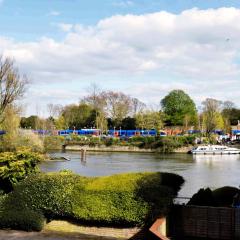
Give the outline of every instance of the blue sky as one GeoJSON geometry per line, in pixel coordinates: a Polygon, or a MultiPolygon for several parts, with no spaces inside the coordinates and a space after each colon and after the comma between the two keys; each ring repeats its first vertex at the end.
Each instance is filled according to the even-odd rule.
{"type": "Polygon", "coordinates": [[[62,32],[56,30],[54,25],[61,22],[75,24],[80,23],[86,25],[91,25],[95,24],[100,20],[118,14],[140,14],[151,13],[159,11],[168,11],[174,13],[179,13],[184,10],[196,7],[202,9],[225,7],[240,7],[240,2],[236,0],[232,1],[214,0],[131,0],[127,1],[123,0],[65,0],[43,0],[39,1],[29,0],[2,0],[0,11],[0,28],[2,34],[22,41],[38,39],[43,36],[50,36],[59,40],[62,36],[62,32]]]}
{"type": "Polygon", "coordinates": [[[62,104],[77,103],[87,92],[88,85],[94,82],[98,84],[104,89],[119,90],[138,98],[152,106],[157,106],[162,98],[172,89],[179,88],[184,90],[200,105],[202,100],[207,97],[213,97],[222,100],[232,100],[236,105],[240,105],[237,95],[236,87],[239,83],[240,71],[239,72],[240,29],[236,24],[240,19],[240,1],[204,0],[101,0],[90,0],[86,1],[74,0],[0,0],[0,54],[14,58],[21,71],[27,73],[32,82],[23,102],[27,108],[25,115],[34,114],[41,109],[42,114],[46,116],[46,104],[51,103],[62,104]]]}

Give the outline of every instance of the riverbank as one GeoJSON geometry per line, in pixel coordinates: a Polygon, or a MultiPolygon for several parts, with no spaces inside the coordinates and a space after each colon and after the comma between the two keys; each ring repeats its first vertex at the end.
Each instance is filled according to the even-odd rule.
{"type": "MultiPolygon", "coordinates": [[[[145,153],[162,153],[163,151],[163,149],[162,148],[150,149],[146,149],[133,146],[112,146],[106,147],[105,145],[101,146],[96,146],[92,147],[88,145],[80,146],[82,145],[68,145],[63,148],[66,150],[76,151],[80,151],[83,149],[90,152],[126,152],[145,153]]],[[[172,153],[187,153],[191,150],[193,146],[189,146],[187,147],[183,147],[177,148],[172,151],[172,153]]]]}

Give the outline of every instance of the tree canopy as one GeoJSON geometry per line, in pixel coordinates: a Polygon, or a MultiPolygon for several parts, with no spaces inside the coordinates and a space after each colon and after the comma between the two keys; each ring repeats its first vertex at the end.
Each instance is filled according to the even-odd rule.
{"type": "Polygon", "coordinates": [[[196,123],[197,115],[196,107],[195,104],[191,98],[182,90],[173,90],[166,96],[161,100],[161,103],[162,109],[166,116],[166,121],[167,125],[181,125],[181,126],[185,125],[186,120],[188,120],[188,123],[192,124],[196,123]]]}
{"type": "Polygon", "coordinates": [[[14,101],[18,99],[23,96],[27,82],[27,77],[24,75],[20,75],[18,68],[15,67],[14,62],[14,61],[9,58],[5,58],[1,56],[0,57],[0,121],[1,123],[4,119],[3,118],[3,114],[6,108],[9,106],[14,103],[14,101]]]}

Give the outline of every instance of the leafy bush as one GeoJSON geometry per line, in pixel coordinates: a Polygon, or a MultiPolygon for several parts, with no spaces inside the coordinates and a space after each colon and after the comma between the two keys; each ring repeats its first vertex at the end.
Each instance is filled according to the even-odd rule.
{"type": "Polygon", "coordinates": [[[207,206],[216,206],[216,203],[212,193],[211,189],[208,188],[206,189],[201,188],[197,193],[193,195],[189,202],[186,204],[190,205],[207,206]]]}
{"type": "Polygon", "coordinates": [[[192,197],[188,203],[188,205],[210,206],[221,207],[232,206],[233,202],[233,199],[236,194],[240,194],[240,192],[238,188],[226,186],[225,187],[219,188],[213,191],[210,189],[209,188],[205,189],[201,189],[195,194],[192,197]]]}
{"type": "Polygon", "coordinates": [[[20,210],[24,208],[41,211],[48,217],[61,216],[67,217],[67,216],[71,215],[71,200],[73,188],[76,181],[80,182],[86,179],[83,177],[78,178],[78,176],[73,174],[70,172],[61,172],[56,174],[52,173],[46,174],[40,174],[31,176],[16,186],[13,192],[10,193],[4,203],[8,206],[14,206],[15,210],[20,210]],[[16,203],[16,198],[18,200],[16,203]]]}
{"type": "Polygon", "coordinates": [[[1,218],[0,224],[0,228],[5,228],[18,229],[28,231],[40,231],[43,229],[45,222],[45,218],[42,213],[29,210],[23,210],[19,211],[7,209],[8,210],[4,209],[4,211],[0,211],[0,220],[1,218]]]}
{"type": "Polygon", "coordinates": [[[238,188],[228,186],[224,186],[224,187],[219,188],[213,191],[213,196],[216,202],[217,206],[231,206],[233,202],[233,198],[236,194],[240,194],[240,192],[238,188]]]}
{"type": "Polygon", "coordinates": [[[44,136],[44,147],[45,151],[52,150],[61,149],[63,144],[64,144],[65,140],[63,136],[44,136]]]}
{"type": "Polygon", "coordinates": [[[12,193],[10,193],[4,201],[6,206],[15,206],[16,211],[25,208],[36,211],[41,211],[46,217],[66,217],[76,219],[84,223],[104,225],[125,225],[129,226],[142,225],[147,222],[150,223],[158,216],[165,215],[173,198],[177,193],[184,181],[183,178],[177,175],[168,173],[146,173],[124,174],[102,177],[84,177],[66,172],[61,173],[41,174],[29,177],[17,185],[12,193]]]}
{"type": "Polygon", "coordinates": [[[37,153],[29,151],[29,149],[24,148],[20,149],[15,152],[8,152],[0,153],[0,189],[6,192],[12,191],[13,185],[22,180],[27,176],[34,173],[38,172],[38,169],[37,164],[43,159],[41,155],[37,153]]]}

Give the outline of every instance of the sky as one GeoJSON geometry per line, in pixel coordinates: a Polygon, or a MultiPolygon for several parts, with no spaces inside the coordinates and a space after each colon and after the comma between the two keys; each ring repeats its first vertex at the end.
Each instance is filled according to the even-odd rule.
{"type": "Polygon", "coordinates": [[[84,96],[88,94],[89,86],[94,83],[104,90],[120,91],[137,98],[151,106],[157,108],[161,99],[173,89],[182,89],[191,96],[199,107],[205,98],[209,97],[224,101],[229,100],[240,106],[239,90],[240,82],[240,1],[206,0],[87,0],[0,0],[0,55],[13,58],[21,73],[26,74],[30,80],[29,86],[24,98],[21,102],[25,109],[23,114],[27,116],[34,114],[47,116],[47,105],[51,103],[64,105],[78,102],[84,96]]]}

